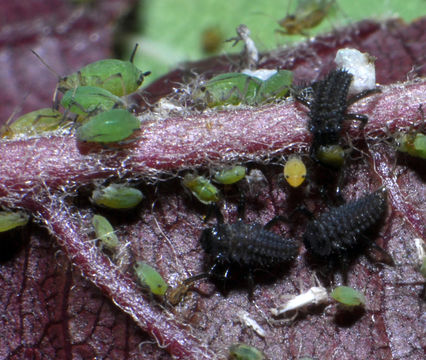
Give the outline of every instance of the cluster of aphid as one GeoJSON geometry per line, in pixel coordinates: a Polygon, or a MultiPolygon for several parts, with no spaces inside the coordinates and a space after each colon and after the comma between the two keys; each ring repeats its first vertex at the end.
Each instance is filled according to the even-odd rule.
{"type": "Polygon", "coordinates": [[[135,92],[141,85],[144,79],[151,72],[142,72],[133,63],[133,58],[137,48],[136,46],[129,61],[113,59],[100,60],[85,66],[76,72],[64,77],[58,76],[59,80],[55,93],[53,108],[42,109],[26,114],[15,120],[9,119],[8,123],[0,131],[0,137],[13,137],[23,134],[27,136],[39,135],[41,133],[69,127],[73,124],[77,126],[76,135],[78,140],[105,144],[121,142],[129,137],[140,128],[140,120],[131,114],[122,98],[135,92]],[[65,111],[59,111],[57,91],[63,94],[60,104],[65,111]]]}
{"type": "MultiPolygon", "coordinates": [[[[42,109],[23,116],[5,127],[0,134],[4,137],[12,137],[22,133],[28,136],[54,130],[63,126],[67,113],[72,113],[79,126],[76,131],[78,140],[102,143],[120,142],[131,136],[140,126],[140,121],[127,110],[125,102],[121,97],[130,94],[138,89],[147,73],[143,73],[133,65],[131,57],[130,61],[112,60],[102,60],[88,65],[76,72],[59,80],[58,90],[64,93],[60,102],[66,113],[62,113],[57,109],[42,109]]],[[[205,278],[220,277],[227,279],[230,267],[237,266],[244,270],[250,282],[254,271],[293,261],[299,253],[299,243],[294,239],[284,238],[269,229],[278,221],[287,221],[284,216],[276,216],[265,225],[244,222],[244,203],[240,203],[238,209],[238,221],[226,224],[217,204],[221,198],[221,191],[206,176],[188,173],[183,178],[182,183],[199,201],[215,210],[217,223],[211,227],[204,229],[200,237],[201,248],[211,257],[213,263],[208,272],[185,279],[177,288],[170,288],[159,273],[145,262],[138,260],[135,270],[137,277],[156,296],[165,297],[173,305],[177,304],[195,281],[205,278]]],[[[324,79],[316,81],[303,91],[293,90],[295,98],[309,108],[309,130],[313,137],[310,155],[314,161],[331,168],[343,168],[346,155],[341,143],[342,124],[347,119],[361,120],[364,125],[367,121],[366,115],[347,113],[348,107],[359,99],[377,92],[377,88],[368,88],[348,97],[353,76],[348,70],[338,69],[329,73],[324,79]]],[[[331,265],[346,263],[362,245],[368,246],[364,236],[365,232],[383,218],[387,207],[387,195],[385,187],[358,199],[330,209],[308,222],[302,240],[310,255],[331,265]]],[[[194,103],[209,107],[244,104],[253,106],[284,97],[290,93],[293,75],[287,69],[267,72],[228,73],[214,77],[192,93],[194,103]]],[[[144,197],[139,190],[125,185],[112,184],[95,190],[91,199],[94,204],[111,209],[131,209],[138,205],[144,197]]],[[[121,244],[112,226],[106,218],[95,214],[91,221],[102,250],[114,254],[121,244]]],[[[322,286],[312,288],[291,301],[271,311],[276,317],[306,304],[319,303],[328,299],[327,293],[322,286]]],[[[304,182],[307,172],[306,167],[299,155],[291,155],[284,168],[284,176],[291,187],[298,187],[304,182]]],[[[425,159],[425,135],[421,133],[399,134],[399,150],[425,159]]],[[[212,180],[221,186],[229,186],[246,178],[247,168],[238,165],[216,171],[212,175],[212,180]]],[[[25,225],[30,217],[25,212],[0,212],[0,233],[25,225]]],[[[330,295],[336,300],[350,306],[362,305],[365,301],[363,295],[348,287],[337,287],[330,295]]],[[[248,353],[254,359],[262,359],[263,355],[257,350],[242,343],[231,347],[230,352],[234,358],[244,358],[241,354],[248,353]]],[[[324,16],[318,13],[313,19],[306,18],[314,27],[324,16]]],[[[328,11],[333,1],[320,1],[322,11],[328,11]]],[[[298,30],[290,26],[288,20],[282,24],[290,34],[298,30]]]]}

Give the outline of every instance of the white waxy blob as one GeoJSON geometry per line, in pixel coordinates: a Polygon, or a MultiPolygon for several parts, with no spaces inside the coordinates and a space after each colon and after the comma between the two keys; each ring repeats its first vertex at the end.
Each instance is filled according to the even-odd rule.
{"type": "Polygon", "coordinates": [[[321,286],[312,287],[307,291],[301,294],[296,296],[284,304],[276,308],[271,308],[270,311],[274,316],[278,316],[290,311],[296,310],[300,309],[309,305],[316,305],[322,303],[326,303],[328,300],[328,296],[327,292],[325,288],[321,286]]]}
{"type": "Polygon", "coordinates": [[[253,329],[260,337],[265,337],[265,332],[263,328],[253,319],[251,318],[249,313],[243,310],[239,310],[237,314],[238,317],[240,322],[244,324],[248,327],[253,329]]]}
{"type": "Polygon", "coordinates": [[[262,69],[254,70],[248,69],[244,69],[240,72],[242,73],[252,77],[255,77],[263,81],[265,81],[277,73],[277,70],[273,69],[262,69]]]}
{"type": "Polygon", "coordinates": [[[353,80],[349,89],[349,94],[355,94],[367,90],[375,88],[376,86],[375,63],[374,65],[375,58],[367,53],[361,53],[359,50],[350,48],[345,48],[337,51],[335,61],[338,67],[346,70],[354,76],[353,80]]]}

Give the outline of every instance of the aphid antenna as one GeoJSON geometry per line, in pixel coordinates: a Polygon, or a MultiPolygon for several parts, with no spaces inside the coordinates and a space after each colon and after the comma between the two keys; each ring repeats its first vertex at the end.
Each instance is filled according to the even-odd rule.
{"type": "MultiPolygon", "coordinates": [[[[61,76],[50,66],[42,59],[40,55],[35,52],[35,51],[31,49],[31,51],[40,61],[51,73],[55,75],[58,79],[59,81],[61,78],[61,76]]],[[[56,91],[55,92],[56,94],[56,91]]]]}
{"type": "Polygon", "coordinates": [[[139,46],[139,45],[140,44],[136,43],[133,49],[129,59],[130,63],[133,63],[135,55],[136,55],[137,50],[139,46]]]}

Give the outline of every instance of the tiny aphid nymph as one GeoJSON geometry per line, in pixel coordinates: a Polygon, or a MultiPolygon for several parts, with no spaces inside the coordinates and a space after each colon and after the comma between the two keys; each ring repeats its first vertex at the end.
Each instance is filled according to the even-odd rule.
{"type": "Polygon", "coordinates": [[[20,227],[24,226],[28,223],[29,219],[29,215],[24,212],[20,211],[13,212],[11,211],[0,211],[0,233],[4,232],[20,227]]]}
{"type": "Polygon", "coordinates": [[[300,186],[304,182],[306,178],[307,170],[305,165],[299,155],[293,154],[289,158],[285,165],[283,170],[284,176],[289,185],[296,188],[300,186]]]}
{"type": "Polygon", "coordinates": [[[246,167],[238,165],[225,169],[215,172],[214,176],[214,180],[219,183],[227,185],[233,184],[239,181],[245,177],[247,171],[246,167]]]}
{"type": "Polygon", "coordinates": [[[261,351],[254,347],[243,343],[238,343],[230,346],[229,351],[230,354],[229,359],[236,360],[264,360],[265,358],[264,354],[261,351]]]}
{"type": "Polygon", "coordinates": [[[220,199],[220,194],[219,189],[216,188],[208,179],[203,176],[193,175],[195,174],[188,173],[183,177],[182,183],[186,188],[190,190],[197,199],[204,204],[210,204],[216,202],[220,199]]]}
{"type": "Polygon", "coordinates": [[[332,298],[338,302],[343,305],[350,306],[360,306],[365,304],[365,296],[359,291],[347,286],[338,286],[330,294],[332,298]]]}
{"type": "Polygon", "coordinates": [[[112,225],[110,223],[106,218],[100,215],[94,215],[92,219],[92,224],[94,228],[96,235],[97,239],[99,239],[101,248],[105,248],[113,252],[117,249],[120,244],[117,235],[116,235],[112,225]]]}
{"type": "Polygon", "coordinates": [[[147,286],[154,295],[163,296],[166,292],[168,286],[161,275],[152,267],[143,261],[137,261],[135,268],[135,271],[139,280],[143,286],[147,286]]]}
{"type": "Polygon", "coordinates": [[[143,199],[143,195],[141,191],[135,188],[122,184],[110,184],[109,186],[96,189],[93,193],[91,199],[96,205],[112,209],[124,210],[133,208],[137,206],[143,199]]]}

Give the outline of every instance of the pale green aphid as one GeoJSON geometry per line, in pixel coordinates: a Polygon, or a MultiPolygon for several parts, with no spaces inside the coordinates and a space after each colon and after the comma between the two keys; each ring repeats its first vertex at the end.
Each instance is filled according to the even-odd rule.
{"type": "Polygon", "coordinates": [[[345,152],[340,145],[329,145],[325,146],[320,146],[316,152],[316,156],[319,161],[325,165],[335,168],[339,168],[343,166],[345,159],[345,152]]]}
{"type": "Polygon", "coordinates": [[[195,103],[203,103],[209,107],[214,107],[222,105],[237,105],[241,103],[249,105],[256,105],[282,97],[287,95],[293,78],[292,71],[280,70],[266,80],[262,80],[256,77],[241,73],[227,73],[216,76],[209,80],[205,85],[194,91],[193,98],[195,103]]]}
{"type": "Polygon", "coordinates": [[[142,201],[143,195],[141,191],[132,187],[126,185],[118,184],[112,184],[104,188],[96,189],[92,194],[92,201],[97,205],[112,209],[120,209],[122,210],[134,208],[136,206],[142,201]]]}
{"type": "Polygon", "coordinates": [[[82,86],[94,86],[101,87],[106,90],[117,96],[121,96],[128,95],[136,91],[142,84],[145,76],[149,76],[150,72],[144,73],[133,64],[133,59],[137,49],[137,44],[133,51],[129,61],[114,59],[106,59],[97,61],[87,65],[75,72],[67,76],[59,78],[58,89],[62,92],[82,86]]]}
{"type": "Polygon", "coordinates": [[[166,292],[168,285],[164,280],[160,274],[152,267],[146,263],[142,261],[137,261],[137,265],[135,267],[135,271],[138,278],[143,285],[149,287],[150,291],[154,294],[159,296],[163,296],[166,292]]]}
{"type": "Polygon", "coordinates": [[[27,224],[29,220],[29,215],[21,211],[14,212],[10,211],[0,211],[0,232],[3,232],[11,230],[15,228],[23,226],[27,224]]]}
{"type": "Polygon", "coordinates": [[[199,102],[204,104],[209,107],[215,107],[221,105],[237,105],[243,102],[244,103],[250,104],[254,102],[259,88],[262,82],[262,80],[250,76],[242,73],[225,73],[214,77],[208,81],[205,85],[194,91],[192,95],[195,103],[199,102]]]}
{"type": "Polygon", "coordinates": [[[23,115],[14,121],[12,123],[1,128],[0,133],[2,137],[12,138],[18,135],[35,136],[48,131],[53,131],[59,128],[63,122],[63,115],[58,111],[51,108],[44,108],[23,115]]]}
{"type": "Polygon", "coordinates": [[[243,166],[238,165],[231,168],[222,170],[215,173],[214,176],[214,180],[219,183],[225,184],[227,185],[235,183],[239,181],[245,177],[247,169],[243,166]]]}
{"type": "Polygon", "coordinates": [[[182,182],[184,186],[188,188],[197,199],[201,202],[208,205],[219,200],[220,194],[218,189],[206,178],[202,176],[198,176],[191,174],[186,174],[182,182]]]}
{"type": "Polygon", "coordinates": [[[119,240],[115,233],[113,228],[109,221],[104,217],[100,215],[94,215],[92,219],[92,223],[97,237],[101,242],[101,246],[106,248],[111,251],[114,251],[120,244],[119,240]]]}
{"type": "Polygon", "coordinates": [[[140,129],[140,120],[131,114],[127,110],[121,109],[114,109],[108,111],[102,112],[92,117],[75,131],[78,139],[78,140],[83,141],[103,143],[111,143],[123,141],[132,135],[135,131],[140,129]]]}
{"type": "Polygon", "coordinates": [[[252,346],[247,345],[243,343],[238,343],[230,346],[229,351],[230,355],[229,359],[240,360],[261,360],[265,359],[265,358],[262,352],[256,348],[252,346]]]}
{"type": "Polygon", "coordinates": [[[344,305],[351,306],[355,306],[364,305],[365,303],[365,295],[360,292],[350,287],[344,286],[337,286],[331,293],[331,295],[335,300],[344,305]]]}
{"type": "Polygon", "coordinates": [[[122,99],[114,95],[109,91],[99,87],[89,86],[80,86],[76,88],[66,91],[61,101],[62,106],[72,112],[79,115],[90,115],[120,107],[121,108],[126,107],[122,99]]]}
{"type": "Polygon", "coordinates": [[[293,72],[286,70],[280,70],[262,83],[258,91],[256,98],[256,103],[260,104],[261,103],[271,101],[277,99],[282,98],[288,95],[290,87],[292,83],[293,79],[293,72]]]}
{"type": "Polygon", "coordinates": [[[422,133],[406,133],[401,135],[396,139],[398,146],[399,151],[407,153],[412,156],[421,158],[426,159],[426,135],[422,133]]]}

